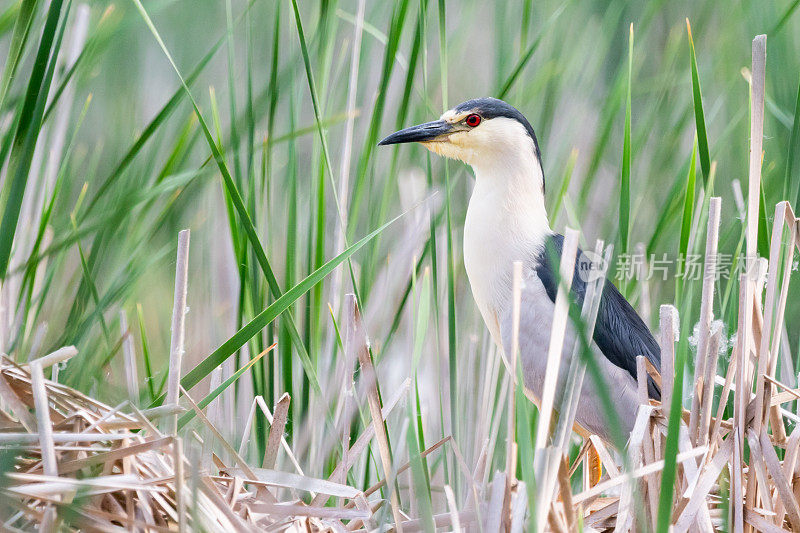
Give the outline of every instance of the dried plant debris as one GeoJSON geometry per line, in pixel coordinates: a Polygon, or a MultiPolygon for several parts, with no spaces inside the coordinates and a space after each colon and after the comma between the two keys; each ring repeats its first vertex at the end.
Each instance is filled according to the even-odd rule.
{"type": "MultiPolygon", "coordinates": [[[[364,499],[363,492],[336,483],[265,469],[254,469],[252,480],[239,469],[220,464],[212,472],[200,467],[202,461],[191,460],[181,452],[180,439],[160,432],[146,413],[136,410],[131,415],[125,407],[114,409],[75,390],[52,381],[43,380],[41,389],[36,387],[30,371],[3,357],[0,361],[0,417],[2,460],[6,469],[0,505],[4,526],[11,530],[35,530],[50,525],[76,530],[132,530],[169,531],[181,528],[212,531],[239,531],[269,528],[310,531],[341,530],[342,520],[368,519],[372,513],[369,507],[344,508],[309,506],[299,500],[277,502],[269,491],[282,486],[306,493],[324,493],[353,500],[364,499]],[[49,439],[36,429],[40,406],[46,406],[51,425],[49,439]],[[55,459],[56,472],[45,473],[48,456],[55,459]]],[[[160,416],[171,412],[163,409],[152,414],[160,416]]]]}

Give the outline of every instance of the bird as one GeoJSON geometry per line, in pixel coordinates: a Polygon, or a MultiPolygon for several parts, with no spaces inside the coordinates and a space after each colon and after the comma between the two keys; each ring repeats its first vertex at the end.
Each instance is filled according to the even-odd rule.
{"type": "MultiPolygon", "coordinates": [[[[475,179],[464,222],[463,239],[463,261],[474,299],[493,340],[506,354],[510,353],[512,334],[512,289],[513,263],[520,260],[523,265],[523,287],[521,291],[518,350],[524,383],[538,405],[542,395],[558,280],[557,267],[552,259],[561,253],[564,237],[551,229],[546,210],[544,173],[540,148],[534,129],[521,112],[506,102],[495,98],[483,97],[466,101],[443,113],[439,119],[400,130],[385,137],[378,145],[419,143],[435,154],[462,161],[472,168],[475,179]]],[[[574,429],[584,437],[593,434],[615,445],[607,416],[600,400],[598,387],[606,386],[625,435],[631,435],[638,407],[636,357],[643,354],[655,368],[660,368],[660,348],[647,326],[610,280],[605,280],[590,348],[603,378],[600,384],[586,379],[580,393],[574,429]]],[[[557,395],[565,383],[577,330],[570,321],[567,328],[557,384],[557,395]]],[[[588,283],[576,272],[569,294],[581,305],[588,283]]],[[[648,375],[648,397],[660,401],[660,389],[648,375]]],[[[580,249],[577,256],[583,261],[587,258],[580,249]]]]}

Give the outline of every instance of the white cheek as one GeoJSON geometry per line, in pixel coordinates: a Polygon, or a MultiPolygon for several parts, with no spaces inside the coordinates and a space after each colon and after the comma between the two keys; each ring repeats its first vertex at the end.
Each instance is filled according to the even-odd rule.
{"type": "Polygon", "coordinates": [[[449,144],[452,148],[455,155],[451,156],[468,164],[472,164],[477,150],[484,141],[477,130],[468,130],[452,134],[449,138],[449,144]]]}
{"type": "Polygon", "coordinates": [[[473,153],[471,147],[472,143],[465,131],[450,135],[447,140],[439,142],[431,142],[421,143],[429,150],[439,155],[449,158],[460,160],[469,164],[470,160],[469,154],[473,153]]]}

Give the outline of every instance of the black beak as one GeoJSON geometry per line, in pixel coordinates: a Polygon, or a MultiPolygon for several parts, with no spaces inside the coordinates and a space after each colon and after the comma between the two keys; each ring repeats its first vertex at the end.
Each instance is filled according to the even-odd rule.
{"type": "Polygon", "coordinates": [[[377,144],[382,145],[387,145],[403,143],[432,141],[439,137],[448,133],[452,130],[453,125],[444,120],[437,120],[403,129],[392,134],[386,137],[377,144]]]}

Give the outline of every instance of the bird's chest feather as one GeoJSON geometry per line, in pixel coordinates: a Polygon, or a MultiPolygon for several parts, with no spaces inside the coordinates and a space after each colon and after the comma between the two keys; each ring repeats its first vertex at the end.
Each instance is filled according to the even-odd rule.
{"type": "Polygon", "coordinates": [[[500,325],[506,309],[510,309],[513,262],[521,261],[528,266],[542,245],[545,236],[550,230],[545,219],[540,221],[530,206],[517,206],[513,200],[476,185],[468,207],[464,232],[464,261],[474,298],[495,342],[502,345],[500,325]]]}

